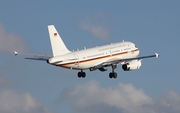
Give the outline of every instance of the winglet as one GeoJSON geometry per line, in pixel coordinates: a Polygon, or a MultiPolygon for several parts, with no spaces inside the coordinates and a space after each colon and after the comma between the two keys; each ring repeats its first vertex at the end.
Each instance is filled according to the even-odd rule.
{"type": "Polygon", "coordinates": [[[157,53],[155,53],[157,59],[159,56],[159,54],[157,53]]]}
{"type": "Polygon", "coordinates": [[[18,55],[18,52],[16,51],[14,51],[15,56],[18,55]]]}

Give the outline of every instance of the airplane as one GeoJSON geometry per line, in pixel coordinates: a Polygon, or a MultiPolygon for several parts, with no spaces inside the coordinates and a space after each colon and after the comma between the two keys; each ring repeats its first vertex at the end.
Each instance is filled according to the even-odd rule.
{"type": "Polygon", "coordinates": [[[140,50],[138,49],[134,43],[126,41],[119,42],[115,43],[111,43],[106,45],[98,46],[90,48],[85,48],[82,50],[72,51],[68,50],[62,39],[54,26],[55,25],[49,25],[48,28],[52,50],[53,55],[51,56],[44,55],[28,54],[19,53],[16,51],[14,51],[15,56],[19,54],[27,56],[25,59],[36,60],[40,60],[45,61],[49,64],[69,69],[80,70],[77,75],[80,78],[86,78],[86,73],[82,70],[85,70],[90,69],[88,70],[93,71],[97,70],[102,71],[102,72],[107,71],[107,67],[111,67],[113,69],[112,70],[109,74],[109,78],[117,78],[117,74],[115,70],[119,64],[121,64],[124,71],[129,71],[136,70],[140,68],[142,63],[141,64],[142,59],[151,58],[153,57],[158,58],[159,54],[155,53],[154,55],[143,56],[139,57],[140,50]]]}

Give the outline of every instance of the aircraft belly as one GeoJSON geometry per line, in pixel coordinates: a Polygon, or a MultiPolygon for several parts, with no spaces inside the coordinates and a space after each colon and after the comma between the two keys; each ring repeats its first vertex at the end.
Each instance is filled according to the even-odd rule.
{"type": "MultiPolygon", "coordinates": [[[[67,69],[72,69],[83,70],[88,69],[92,67],[99,62],[102,62],[102,60],[93,60],[95,61],[81,62],[75,63],[63,64],[59,65],[60,67],[69,68],[67,69]]],[[[104,61],[104,60],[103,59],[103,61],[104,61]]]]}

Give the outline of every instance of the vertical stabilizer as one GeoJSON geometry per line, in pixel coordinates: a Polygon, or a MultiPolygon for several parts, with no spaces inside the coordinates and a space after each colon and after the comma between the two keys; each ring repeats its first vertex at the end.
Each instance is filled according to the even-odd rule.
{"type": "Polygon", "coordinates": [[[63,41],[57,31],[55,27],[53,26],[55,25],[49,25],[48,28],[50,38],[51,44],[53,55],[53,56],[57,56],[69,53],[70,52],[65,45],[63,41]]]}

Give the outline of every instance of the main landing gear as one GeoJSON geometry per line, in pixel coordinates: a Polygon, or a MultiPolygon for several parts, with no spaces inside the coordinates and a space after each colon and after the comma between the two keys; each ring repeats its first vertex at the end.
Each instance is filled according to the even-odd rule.
{"type": "Polygon", "coordinates": [[[109,73],[109,78],[117,78],[117,73],[113,71],[117,68],[117,65],[112,65],[112,71],[113,72],[109,73]]]}
{"type": "Polygon", "coordinates": [[[113,72],[109,73],[109,78],[117,78],[117,73],[116,72],[113,72]]]}
{"type": "MultiPolygon", "coordinates": [[[[109,73],[109,78],[117,78],[117,73],[113,71],[117,68],[117,65],[111,65],[112,69],[112,72],[109,73]]],[[[85,78],[86,77],[86,73],[85,72],[84,73],[82,69],[80,72],[78,72],[77,76],[80,78],[85,78]]]]}
{"type": "Polygon", "coordinates": [[[81,77],[84,78],[86,77],[86,73],[81,70],[82,71],[78,72],[78,77],[81,78],[81,77]]]}

